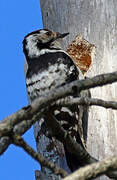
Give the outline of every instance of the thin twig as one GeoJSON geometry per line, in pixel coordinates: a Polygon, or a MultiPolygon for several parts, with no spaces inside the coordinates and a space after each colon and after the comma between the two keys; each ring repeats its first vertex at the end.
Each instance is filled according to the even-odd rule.
{"type": "MultiPolygon", "coordinates": [[[[53,135],[55,135],[55,137],[63,143],[67,148],[67,150],[76,156],[76,161],[78,157],[78,160],[86,163],[83,163],[86,165],[94,163],[99,161],[97,160],[90,155],[86,150],[69,135],[68,134],[60,125],[58,121],[57,121],[55,117],[50,115],[50,119],[47,119],[47,123],[50,128],[52,129],[53,135]],[[50,120],[51,118],[51,122],[50,120]]],[[[116,180],[117,176],[117,171],[114,171],[114,172],[110,169],[109,168],[107,173],[107,170],[105,174],[110,178],[115,178],[116,180]]]]}
{"type": "MultiPolygon", "coordinates": [[[[117,169],[117,157],[115,156],[116,157],[112,157],[96,163],[94,163],[85,167],[81,168],[68,176],[63,179],[64,180],[86,180],[95,178],[101,175],[107,174],[109,172],[107,171],[113,170],[113,174],[115,169],[116,171],[117,169]]],[[[113,178],[112,176],[111,178],[113,178]]]]}
{"type": "Polygon", "coordinates": [[[0,155],[4,153],[7,149],[11,143],[11,141],[10,137],[6,136],[2,136],[4,137],[0,138],[0,155]]]}
{"type": "Polygon", "coordinates": [[[50,169],[54,173],[57,175],[61,175],[63,177],[67,176],[67,172],[64,170],[58,167],[53,163],[49,161],[40,154],[39,151],[37,154],[33,149],[33,148],[28,145],[20,135],[14,135],[12,136],[13,144],[15,144],[17,146],[22,147],[20,148],[24,148],[22,149],[27,153],[35,160],[43,166],[44,166],[50,169]]]}
{"type": "MultiPolygon", "coordinates": [[[[99,75],[92,78],[90,78],[83,80],[77,80],[64,86],[54,90],[49,93],[45,94],[45,96],[39,97],[41,98],[35,100],[34,103],[31,104],[31,106],[26,106],[28,107],[23,108],[12,115],[8,117],[1,121],[0,126],[0,137],[8,135],[15,125],[23,121],[34,118],[35,119],[36,114],[43,109],[48,106],[53,102],[68,95],[71,95],[82,90],[99,86],[112,83],[117,81],[117,72],[113,72],[115,73],[111,73],[99,75]]],[[[36,121],[29,123],[31,124],[35,122],[36,121]]]]}
{"type": "Polygon", "coordinates": [[[76,98],[70,99],[72,98],[67,98],[61,99],[55,102],[57,103],[54,103],[58,106],[62,106],[66,107],[66,106],[70,107],[68,106],[73,106],[73,104],[82,105],[93,106],[91,105],[99,106],[103,107],[107,109],[110,108],[114,110],[115,109],[116,111],[117,107],[117,102],[111,101],[105,101],[101,99],[92,98],[84,97],[78,97],[80,98],[76,98]]]}
{"type": "MultiPolygon", "coordinates": [[[[19,131],[17,132],[21,135],[25,132],[30,128],[32,124],[36,122],[42,114],[46,107],[47,108],[52,103],[61,98],[64,98],[65,96],[72,95],[86,89],[104,85],[107,84],[109,84],[117,81],[117,72],[113,72],[115,73],[111,73],[99,75],[94,77],[90,79],[82,80],[78,80],[59,88],[47,94],[43,97],[41,97],[34,102],[32,105],[25,108],[24,108],[5,119],[0,123],[0,137],[2,138],[5,136],[10,137],[13,131],[14,132],[19,131]]],[[[9,140],[6,145],[7,148],[9,144],[11,143],[10,140],[9,140]]],[[[3,153],[5,151],[2,151],[2,152],[3,153]]],[[[6,150],[6,148],[5,148],[4,150],[6,150]]]]}

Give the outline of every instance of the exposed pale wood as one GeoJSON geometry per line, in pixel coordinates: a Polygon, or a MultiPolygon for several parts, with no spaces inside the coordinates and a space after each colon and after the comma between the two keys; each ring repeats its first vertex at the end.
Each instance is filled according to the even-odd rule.
{"type": "Polygon", "coordinates": [[[84,74],[88,73],[87,72],[90,68],[92,64],[96,54],[95,49],[96,51],[96,47],[92,44],[88,42],[88,41],[84,39],[82,35],[80,34],[75,37],[75,40],[72,41],[72,45],[71,43],[67,48],[67,53],[71,56],[78,68],[80,68],[81,72],[84,74]]]}

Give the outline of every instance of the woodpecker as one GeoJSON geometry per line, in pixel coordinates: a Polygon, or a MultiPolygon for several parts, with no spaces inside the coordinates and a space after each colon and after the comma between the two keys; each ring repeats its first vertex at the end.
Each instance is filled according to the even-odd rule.
{"type": "MultiPolygon", "coordinates": [[[[72,59],[67,53],[67,52],[62,49],[60,44],[61,40],[62,39],[68,35],[70,33],[63,33],[63,34],[56,32],[51,31],[47,29],[40,29],[42,30],[37,30],[28,34],[24,37],[23,44],[23,51],[25,55],[28,66],[27,72],[26,75],[26,83],[28,95],[30,98],[31,102],[36,99],[57,88],[64,86],[64,85],[80,78],[79,77],[80,70],[77,68],[72,59]]],[[[53,112],[54,115],[58,121],[60,121],[64,129],[71,133],[71,135],[75,137],[81,144],[83,146],[82,142],[80,139],[79,133],[77,131],[78,121],[79,111],[78,106],[75,105],[70,109],[63,107],[59,110],[58,109],[53,112]]],[[[80,163],[77,164],[76,159],[73,155],[73,161],[72,158],[72,154],[68,153],[66,148],[65,148],[68,164],[69,168],[70,166],[71,171],[73,171],[79,167],[80,163]]]]}

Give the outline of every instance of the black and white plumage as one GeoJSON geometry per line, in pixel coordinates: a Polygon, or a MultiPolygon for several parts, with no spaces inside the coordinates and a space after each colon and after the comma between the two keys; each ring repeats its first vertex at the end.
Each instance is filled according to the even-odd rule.
{"type": "MultiPolygon", "coordinates": [[[[57,32],[53,32],[47,29],[41,29],[43,30],[38,30],[28,34],[24,39],[23,44],[23,49],[26,59],[28,65],[28,69],[26,75],[26,83],[28,95],[30,98],[31,102],[35,99],[39,97],[44,95],[52,90],[53,90],[73,81],[79,79],[79,71],[71,58],[65,51],[61,49],[59,40],[69,34],[67,33],[61,34],[57,32]]],[[[72,136],[75,136],[75,139],[79,141],[82,145],[79,134],[77,131],[78,123],[78,107],[75,106],[71,109],[63,108],[54,112],[53,113],[57,119],[61,122],[63,122],[62,124],[65,129],[69,132],[71,132],[72,136]]],[[[72,171],[78,168],[80,165],[77,161],[75,157],[73,155],[73,160],[71,154],[66,151],[68,165],[72,171]]]]}

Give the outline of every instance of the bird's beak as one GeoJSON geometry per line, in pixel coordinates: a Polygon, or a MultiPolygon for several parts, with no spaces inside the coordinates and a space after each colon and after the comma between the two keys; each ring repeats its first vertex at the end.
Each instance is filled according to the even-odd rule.
{"type": "Polygon", "coordinates": [[[57,37],[59,38],[63,38],[68,35],[70,34],[68,33],[64,33],[62,34],[58,33],[57,37]]]}
{"type": "Polygon", "coordinates": [[[68,33],[64,33],[62,34],[57,32],[56,34],[55,41],[57,39],[66,37],[66,36],[70,34],[68,33]]]}

